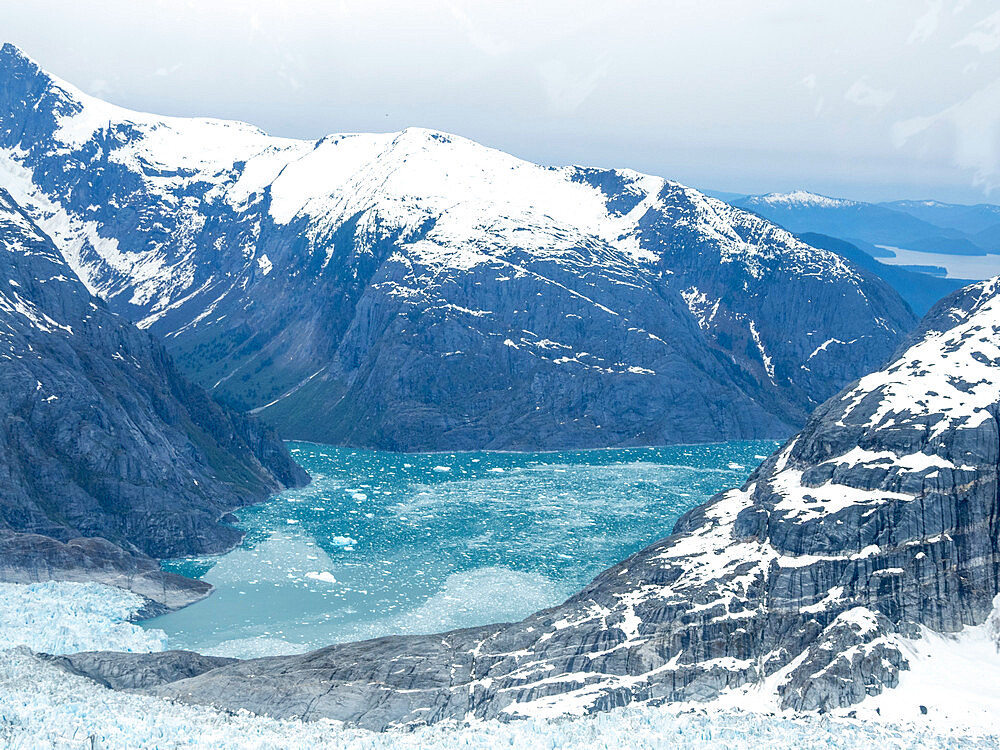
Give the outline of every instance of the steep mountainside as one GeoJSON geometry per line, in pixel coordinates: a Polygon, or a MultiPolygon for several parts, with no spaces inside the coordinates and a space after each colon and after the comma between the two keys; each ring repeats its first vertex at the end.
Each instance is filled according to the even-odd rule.
{"type": "Polygon", "coordinates": [[[680,519],[672,535],[607,570],[568,602],[515,624],[480,627],[434,636],[389,638],[330,647],[309,654],[239,662],[176,679],[178,659],[104,654],[82,654],[63,660],[69,669],[165,696],[280,716],[331,717],[375,728],[475,717],[513,717],[597,711],[632,702],[699,701],[725,695],[772,696],[774,706],[823,711],[848,706],[894,686],[907,664],[902,645],[925,629],[950,633],[988,620],[1000,587],[1000,514],[997,478],[1000,459],[1000,277],[962,290],[932,309],[911,341],[888,366],[861,379],[819,408],[802,431],[762,464],[743,487],[723,493],[680,519]]]}
{"type": "Polygon", "coordinates": [[[161,345],[92,298],[54,246],[4,190],[0,190],[0,489],[0,573],[6,581],[54,577],[87,578],[77,570],[95,566],[114,576],[156,570],[152,557],[218,552],[236,543],[240,533],[218,521],[230,509],[261,500],[273,492],[307,479],[270,430],[219,405],[177,373],[161,345]]]}
{"type": "Polygon", "coordinates": [[[164,337],[183,370],[227,403],[254,411],[290,437],[395,449],[542,448],[656,443],[786,435],[819,403],[853,378],[881,364],[915,321],[900,299],[882,281],[756,217],[672,182],[627,171],[540,167],[457,137],[420,129],[386,134],[332,135],[315,142],[273,138],[243,123],[156,117],[124,110],[93,99],[49,75],[8,44],[0,54],[0,179],[55,241],[84,281],[114,309],[164,337]]]}
{"type": "Polygon", "coordinates": [[[733,203],[737,206],[752,211],[796,233],[815,232],[851,241],[931,252],[964,255],[984,255],[986,250],[960,230],[947,226],[940,226],[892,204],[876,204],[823,196],[805,191],[796,191],[789,193],[773,193],[765,195],[748,196],[733,203]]]}
{"type": "MultiPolygon", "coordinates": [[[[852,243],[829,236],[808,232],[800,235],[800,239],[813,246],[829,250],[870,271],[894,288],[907,303],[913,311],[921,316],[925,314],[944,297],[973,282],[971,279],[960,279],[944,278],[910,270],[904,267],[894,266],[879,262],[872,254],[852,243]]],[[[869,246],[873,251],[878,250],[869,246]]]]}

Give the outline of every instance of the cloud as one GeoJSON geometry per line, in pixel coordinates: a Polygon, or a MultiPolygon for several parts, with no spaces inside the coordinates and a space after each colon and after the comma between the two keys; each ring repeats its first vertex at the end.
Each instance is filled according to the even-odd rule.
{"type": "Polygon", "coordinates": [[[471,44],[478,50],[491,57],[497,57],[505,54],[510,50],[509,45],[499,38],[484,33],[463,8],[454,3],[449,3],[448,8],[453,17],[459,22],[471,44]]]}
{"type": "Polygon", "coordinates": [[[114,93],[115,89],[111,82],[103,78],[95,78],[90,81],[87,90],[91,95],[100,97],[109,95],[114,93]]]}
{"type": "Polygon", "coordinates": [[[154,72],[154,76],[161,77],[166,77],[172,75],[182,68],[182,64],[179,63],[169,67],[163,66],[157,68],[154,72]]]}
{"type": "Polygon", "coordinates": [[[980,53],[986,54],[997,50],[1000,46],[1000,10],[977,24],[972,31],[956,43],[955,47],[968,46],[978,49],[980,53]]]}
{"type": "Polygon", "coordinates": [[[897,149],[916,144],[919,150],[921,138],[928,140],[935,131],[942,130],[952,143],[951,161],[956,166],[973,174],[973,184],[990,193],[1000,188],[1000,81],[996,81],[959,102],[933,115],[912,118],[895,123],[892,129],[893,144],[897,149]]]}
{"type": "Polygon", "coordinates": [[[588,72],[576,73],[572,67],[561,61],[544,62],[540,67],[540,74],[549,110],[556,115],[572,115],[596,91],[599,85],[608,75],[609,67],[606,60],[602,60],[588,72]]]}
{"type": "Polygon", "coordinates": [[[937,30],[939,25],[941,12],[944,4],[942,0],[926,0],[926,12],[916,19],[912,30],[907,40],[907,44],[926,42],[937,30]]]}
{"type": "Polygon", "coordinates": [[[894,97],[894,92],[873,88],[868,82],[868,76],[863,76],[854,83],[845,93],[844,97],[846,100],[861,106],[868,106],[876,108],[881,108],[888,104],[894,97]]]}

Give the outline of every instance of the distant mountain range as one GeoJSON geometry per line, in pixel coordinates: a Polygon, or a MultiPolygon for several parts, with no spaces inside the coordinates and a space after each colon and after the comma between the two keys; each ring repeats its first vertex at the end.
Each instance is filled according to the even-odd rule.
{"type": "Polygon", "coordinates": [[[881,204],[888,208],[906,213],[929,224],[960,231],[977,246],[991,253],[1000,253],[1000,206],[989,204],[965,205],[950,204],[932,200],[920,201],[905,200],[881,204]]]}
{"type": "Polygon", "coordinates": [[[788,193],[773,193],[732,200],[733,205],[752,211],[796,233],[811,232],[829,235],[862,245],[889,246],[925,252],[959,255],[981,255],[991,252],[1000,252],[1000,242],[986,241],[990,232],[1000,233],[1000,207],[987,205],[965,206],[928,201],[902,201],[878,204],[823,196],[805,191],[795,191],[788,193]]]}
{"type": "Polygon", "coordinates": [[[931,201],[900,201],[877,204],[820,195],[806,191],[750,196],[727,195],[727,201],[770,220],[798,234],[803,241],[831,250],[874,273],[891,285],[918,314],[924,314],[942,297],[980,278],[1000,272],[1000,206],[985,204],[969,206],[931,201]],[[946,262],[966,271],[979,271],[973,278],[961,278],[962,274],[951,274],[942,264],[946,262]],[[958,256],[988,256],[974,268],[957,260],[958,256]],[[901,251],[906,252],[907,261],[886,261],[901,251]],[[946,261],[947,256],[955,256],[956,261],[946,261]]]}
{"type": "Polygon", "coordinates": [[[811,409],[849,381],[882,363],[916,321],[910,310],[884,281],[830,251],[811,246],[771,222],[668,180],[624,170],[542,167],[448,134],[418,129],[386,134],[331,135],[314,142],[275,138],[243,123],[161,117],[123,110],[90,97],[45,72],[13,46],[0,51],[0,180],[58,247],[78,275],[110,308],[163,338],[184,372],[228,405],[256,413],[290,438],[404,450],[588,447],[782,436],[801,425],[811,409]]]}

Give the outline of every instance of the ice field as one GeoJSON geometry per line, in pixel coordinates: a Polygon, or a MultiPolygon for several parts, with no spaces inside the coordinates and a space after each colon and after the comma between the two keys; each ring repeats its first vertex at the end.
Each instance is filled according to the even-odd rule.
{"type": "Polygon", "coordinates": [[[439,725],[407,733],[391,732],[380,734],[344,728],[327,721],[312,723],[273,720],[242,713],[236,715],[110,690],[41,662],[24,648],[9,647],[16,643],[56,652],[71,652],[81,647],[151,649],[162,647],[162,635],[138,629],[124,620],[141,602],[130,594],[92,584],[52,583],[31,585],[3,584],[0,588],[4,601],[12,603],[0,626],[0,708],[0,747],[22,750],[49,748],[155,748],[162,750],[177,748],[310,748],[329,747],[378,750],[401,749],[515,748],[529,750],[688,748],[778,749],[883,747],[896,749],[997,747],[1000,737],[992,730],[959,730],[918,722],[904,725],[811,717],[779,716],[685,707],[680,713],[667,708],[628,708],[588,717],[563,720],[527,720],[510,723],[482,722],[467,726],[439,725]]]}

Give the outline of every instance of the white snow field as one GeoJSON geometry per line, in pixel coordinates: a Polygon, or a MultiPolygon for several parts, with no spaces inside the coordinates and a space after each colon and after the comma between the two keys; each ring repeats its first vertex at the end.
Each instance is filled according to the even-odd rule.
{"type": "MultiPolygon", "coordinates": [[[[913,642],[914,670],[904,676],[900,689],[872,699],[882,707],[881,717],[866,703],[861,711],[876,721],[755,713],[717,706],[621,709],[593,716],[556,719],[537,718],[509,723],[481,722],[465,726],[441,725],[406,733],[377,733],[345,728],[334,722],[277,721],[244,713],[231,714],[132,694],[115,692],[44,663],[21,646],[58,653],[97,648],[155,650],[163,646],[162,634],[138,629],[126,620],[141,604],[136,596],[97,584],[49,583],[28,585],[3,584],[0,589],[4,605],[0,619],[0,691],[0,748],[316,748],[526,748],[564,749],[659,748],[947,748],[997,747],[1000,739],[984,708],[997,705],[996,675],[1000,666],[994,621],[955,638],[931,637],[913,642]],[[924,717],[915,702],[925,697],[959,709],[964,722],[954,723],[950,713],[933,709],[924,717]],[[914,721],[891,723],[895,704],[900,716],[917,714],[914,721]]],[[[742,706],[756,705],[749,694],[742,706]]]]}

